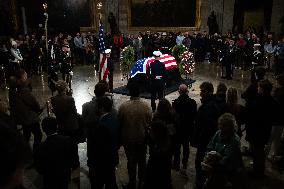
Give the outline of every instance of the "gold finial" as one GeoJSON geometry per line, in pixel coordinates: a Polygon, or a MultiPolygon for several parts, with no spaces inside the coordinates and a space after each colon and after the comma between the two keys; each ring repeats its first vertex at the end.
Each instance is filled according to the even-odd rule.
{"type": "Polygon", "coordinates": [[[47,3],[43,3],[42,5],[45,11],[46,11],[48,7],[47,3]]]}
{"type": "Polygon", "coordinates": [[[100,10],[101,10],[103,5],[102,2],[98,2],[97,5],[97,9],[100,10]]]}

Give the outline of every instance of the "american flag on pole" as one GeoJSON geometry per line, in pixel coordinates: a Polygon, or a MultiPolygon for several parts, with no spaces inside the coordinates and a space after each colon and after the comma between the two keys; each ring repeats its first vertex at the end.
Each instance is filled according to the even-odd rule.
{"type": "MultiPolygon", "coordinates": [[[[135,63],[130,72],[130,78],[132,78],[137,75],[137,74],[142,73],[146,74],[146,71],[149,65],[153,62],[154,62],[155,58],[153,57],[148,57],[150,58],[146,58],[140,59],[135,63]]],[[[164,63],[165,65],[166,70],[169,70],[173,68],[177,68],[177,64],[175,59],[172,55],[164,54],[161,56],[160,57],[160,62],[164,63]]]]}
{"type": "Polygon", "coordinates": [[[104,39],[104,33],[103,26],[100,20],[99,22],[99,50],[100,54],[99,67],[99,80],[107,81],[108,83],[108,77],[109,71],[107,67],[107,59],[105,51],[106,49],[104,39]]]}

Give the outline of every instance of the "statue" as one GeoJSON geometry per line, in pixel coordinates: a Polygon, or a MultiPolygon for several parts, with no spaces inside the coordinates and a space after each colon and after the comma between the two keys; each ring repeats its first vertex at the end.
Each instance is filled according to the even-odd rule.
{"type": "Polygon", "coordinates": [[[219,32],[219,28],[217,23],[216,16],[213,10],[208,18],[207,23],[208,28],[209,26],[209,35],[212,35],[219,32]]]}
{"type": "Polygon", "coordinates": [[[112,35],[117,33],[118,31],[117,25],[115,17],[112,12],[110,12],[108,17],[108,21],[110,25],[111,35],[112,33],[112,35]]]}

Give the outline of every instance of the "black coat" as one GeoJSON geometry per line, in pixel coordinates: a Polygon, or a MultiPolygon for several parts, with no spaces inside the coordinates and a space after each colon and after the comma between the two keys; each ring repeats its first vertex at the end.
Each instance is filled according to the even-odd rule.
{"type": "Polygon", "coordinates": [[[111,113],[109,113],[99,119],[97,127],[95,127],[89,128],[88,133],[88,142],[87,140],[88,148],[88,161],[87,163],[89,167],[101,166],[102,167],[117,166],[118,162],[119,136],[120,128],[119,129],[119,124],[117,118],[117,116],[111,113]]]}
{"type": "Polygon", "coordinates": [[[39,115],[42,111],[38,101],[37,100],[31,92],[31,89],[26,85],[22,85],[24,86],[20,86],[15,89],[11,90],[9,95],[9,99],[11,111],[11,115],[17,124],[29,125],[32,124],[40,122],[39,115]]]}
{"type": "Polygon", "coordinates": [[[281,88],[277,88],[274,92],[274,95],[273,96],[276,101],[278,106],[277,107],[278,109],[277,111],[278,115],[277,113],[278,119],[277,117],[278,123],[278,125],[284,126],[284,116],[283,118],[282,114],[284,110],[284,87],[279,87],[281,88]]]}
{"type": "Polygon", "coordinates": [[[241,94],[241,98],[243,98],[245,100],[246,104],[246,106],[251,103],[256,99],[258,92],[258,83],[256,82],[252,82],[248,88],[241,94]]]}
{"type": "Polygon", "coordinates": [[[34,156],[34,160],[35,166],[37,171],[44,176],[44,180],[50,180],[55,182],[55,179],[59,178],[69,180],[71,175],[72,159],[72,146],[72,142],[70,138],[70,137],[55,134],[47,137],[46,141],[43,142],[35,152],[34,156]]]}
{"type": "Polygon", "coordinates": [[[236,55],[236,50],[235,46],[225,46],[222,53],[222,58],[223,56],[221,63],[222,61],[222,65],[226,66],[230,66],[234,64],[235,63],[236,55]]]}
{"type": "Polygon", "coordinates": [[[64,95],[58,95],[51,97],[51,100],[52,110],[54,113],[56,117],[60,131],[73,131],[79,128],[78,116],[75,104],[74,98],[70,96],[64,95]]]}
{"type": "Polygon", "coordinates": [[[216,94],[214,95],[215,99],[215,100],[217,104],[220,111],[221,111],[220,114],[224,114],[227,110],[226,98],[226,94],[216,94]]]}
{"type": "Polygon", "coordinates": [[[172,105],[178,116],[178,120],[179,120],[177,127],[177,133],[178,137],[189,138],[192,134],[195,121],[197,113],[197,105],[195,100],[191,99],[188,95],[184,94],[182,95],[181,95],[176,99],[174,101],[172,105]]]}
{"type": "Polygon", "coordinates": [[[218,119],[221,114],[221,112],[214,98],[214,96],[212,96],[205,100],[199,108],[197,114],[195,129],[193,139],[193,146],[197,146],[196,147],[201,149],[206,150],[207,146],[214,135],[218,129],[218,119]]]}
{"type": "Polygon", "coordinates": [[[265,144],[268,142],[271,132],[272,126],[276,124],[276,120],[277,102],[270,96],[258,95],[254,101],[246,106],[246,128],[247,134],[246,138],[250,143],[257,144],[265,144]]]}

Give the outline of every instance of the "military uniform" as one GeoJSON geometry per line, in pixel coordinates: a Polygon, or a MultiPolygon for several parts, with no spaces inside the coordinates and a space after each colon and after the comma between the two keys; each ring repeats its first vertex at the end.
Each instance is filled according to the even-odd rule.
{"type": "MultiPolygon", "coordinates": [[[[252,56],[252,63],[251,76],[251,80],[252,82],[256,80],[255,75],[255,69],[257,66],[261,66],[263,64],[263,60],[262,53],[257,49],[255,49],[252,56]]],[[[258,46],[258,44],[255,44],[255,46],[258,46]]]]}
{"type": "MultiPolygon", "coordinates": [[[[156,105],[155,102],[157,94],[158,94],[158,98],[160,99],[164,98],[164,91],[166,72],[165,65],[158,60],[153,61],[148,67],[147,72],[147,76],[150,82],[151,101],[151,105],[153,113],[156,109],[156,105]]],[[[161,52],[157,51],[160,53],[159,57],[161,54],[161,52]]]]}
{"type": "Polygon", "coordinates": [[[227,79],[232,79],[233,71],[233,66],[235,62],[236,50],[234,45],[229,45],[224,48],[224,53],[222,59],[221,57],[222,67],[222,77],[226,78],[227,79]],[[224,76],[224,66],[226,71],[226,76],[224,76]]]}

